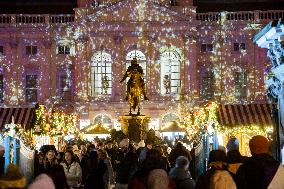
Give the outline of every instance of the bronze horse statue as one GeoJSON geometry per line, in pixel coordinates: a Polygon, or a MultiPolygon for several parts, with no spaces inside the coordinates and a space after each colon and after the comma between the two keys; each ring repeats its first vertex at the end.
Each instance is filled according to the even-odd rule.
{"type": "Polygon", "coordinates": [[[145,100],[149,100],[146,95],[144,79],[143,80],[143,75],[144,75],[142,67],[138,64],[136,58],[134,58],[131,62],[131,66],[129,66],[123,78],[120,82],[123,82],[128,76],[129,78],[129,79],[127,83],[127,94],[126,99],[129,103],[130,107],[129,115],[132,115],[132,110],[135,111],[137,107],[137,115],[140,115],[140,111],[141,95],[143,94],[145,100]]]}

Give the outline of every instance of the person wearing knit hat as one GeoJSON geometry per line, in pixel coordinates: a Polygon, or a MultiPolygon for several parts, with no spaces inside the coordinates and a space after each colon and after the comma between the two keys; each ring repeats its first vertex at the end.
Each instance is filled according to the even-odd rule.
{"type": "Polygon", "coordinates": [[[236,174],[237,171],[240,166],[241,165],[249,158],[241,155],[239,149],[239,142],[237,138],[235,137],[231,137],[228,141],[226,146],[227,152],[227,157],[228,169],[232,174],[236,174]]]}
{"type": "Polygon", "coordinates": [[[249,146],[251,151],[252,157],[242,165],[239,168],[236,175],[236,181],[238,188],[247,189],[253,188],[262,189],[271,189],[269,188],[278,189],[284,189],[284,169],[282,165],[269,154],[269,142],[267,138],[260,135],[258,135],[251,138],[249,142],[249,146]]]}
{"type": "Polygon", "coordinates": [[[148,186],[149,189],[169,189],[176,188],[175,184],[171,180],[168,176],[166,171],[163,169],[155,169],[150,172],[147,180],[148,186]]]}
{"type": "Polygon", "coordinates": [[[34,181],[29,185],[28,189],[55,189],[55,186],[52,180],[48,175],[44,174],[40,174],[40,175],[36,177],[34,181]]]}
{"type": "Polygon", "coordinates": [[[188,169],[189,165],[190,162],[189,162],[188,158],[187,158],[183,156],[179,156],[176,160],[176,166],[170,170],[169,176],[173,179],[175,180],[176,184],[178,189],[194,189],[195,187],[195,182],[192,178],[190,173],[188,169]]]}

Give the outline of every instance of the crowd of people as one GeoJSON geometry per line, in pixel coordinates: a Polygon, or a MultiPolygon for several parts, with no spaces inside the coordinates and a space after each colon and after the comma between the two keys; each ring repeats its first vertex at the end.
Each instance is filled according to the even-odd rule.
{"type": "MultiPolygon", "coordinates": [[[[5,174],[0,158],[0,188],[54,189],[148,189],[238,189],[284,189],[284,169],[282,164],[274,159],[270,154],[269,149],[269,141],[264,136],[254,136],[249,143],[252,157],[245,157],[240,154],[238,140],[235,138],[230,138],[225,150],[221,148],[210,152],[207,170],[196,180],[192,178],[189,169],[189,165],[192,159],[189,151],[184,147],[182,143],[178,142],[173,150],[169,153],[161,146],[155,146],[149,141],[144,144],[138,146],[131,143],[128,139],[124,139],[117,145],[113,145],[112,141],[103,142],[97,141],[78,146],[65,144],[59,152],[52,148],[43,148],[40,152],[36,154],[34,170],[35,178],[33,182],[27,186],[24,177],[20,173],[16,165],[10,164],[5,174]]],[[[0,157],[3,157],[4,148],[0,146],[0,157]]]]}

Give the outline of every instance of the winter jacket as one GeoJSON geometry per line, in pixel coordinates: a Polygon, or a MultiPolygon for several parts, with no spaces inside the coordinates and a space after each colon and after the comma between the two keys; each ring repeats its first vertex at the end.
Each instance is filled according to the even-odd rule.
{"type": "Polygon", "coordinates": [[[242,164],[248,160],[248,157],[244,156],[242,156],[238,150],[234,150],[227,152],[227,157],[228,169],[231,173],[236,174],[236,173],[238,169],[242,164]]]}
{"type": "Polygon", "coordinates": [[[110,186],[111,185],[115,183],[114,176],[114,174],[111,162],[109,159],[104,159],[104,163],[105,163],[107,167],[107,170],[104,174],[103,178],[105,185],[106,189],[108,189],[110,186]]]}
{"type": "Polygon", "coordinates": [[[69,165],[65,162],[61,163],[62,167],[63,166],[67,181],[68,185],[73,188],[77,188],[81,182],[82,180],[82,171],[79,163],[75,161],[74,161],[70,164],[72,165],[69,165]]]}
{"type": "Polygon", "coordinates": [[[107,165],[105,164],[103,160],[100,160],[97,165],[97,166],[92,167],[89,174],[86,179],[85,189],[105,189],[105,184],[103,178],[104,175],[107,169],[107,165]]]}
{"type": "Polygon", "coordinates": [[[173,167],[175,168],[172,168],[169,174],[170,178],[172,178],[176,183],[177,189],[194,189],[195,187],[195,182],[192,178],[188,170],[186,170],[183,168],[177,167],[173,167]]]}
{"type": "MultiPolygon", "coordinates": [[[[257,154],[259,155],[254,155],[247,161],[242,165],[240,167],[237,172],[236,178],[236,182],[238,187],[238,189],[249,189],[253,188],[262,189],[267,189],[269,185],[274,177],[279,167],[280,163],[280,162],[276,161],[273,157],[267,154],[257,154]]],[[[282,179],[284,178],[283,174],[282,179]]],[[[284,188],[284,186],[281,187],[284,188]]]]}

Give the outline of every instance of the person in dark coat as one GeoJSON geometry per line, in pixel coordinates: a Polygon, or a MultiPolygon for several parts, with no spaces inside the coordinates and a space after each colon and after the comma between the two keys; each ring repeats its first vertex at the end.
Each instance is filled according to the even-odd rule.
{"type": "Polygon", "coordinates": [[[165,170],[162,160],[162,155],[159,150],[155,149],[151,149],[150,151],[149,149],[146,155],[146,158],[141,164],[140,168],[131,179],[128,186],[128,189],[138,189],[147,188],[147,179],[148,175],[152,170],[157,169],[163,169],[165,170]]]}
{"type": "MultiPolygon", "coordinates": [[[[195,189],[212,189],[217,188],[212,186],[214,186],[213,180],[217,179],[214,179],[214,175],[218,173],[226,173],[223,175],[227,176],[221,181],[225,181],[224,182],[222,186],[222,189],[236,189],[236,186],[233,179],[230,175],[230,174],[227,170],[226,159],[226,155],[225,151],[221,150],[212,150],[209,155],[209,159],[208,163],[209,163],[208,167],[209,167],[207,171],[202,175],[198,178],[195,189]]],[[[221,189],[221,187],[217,187],[219,189],[221,189]]]]}
{"type": "Polygon", "coordinates": [[[249,146],[251,151],[252,157],[242,165],[238,169],[236,177],[236,182],[239,189],[249,189],[253,188],[262,189],[267,189],[271,185],[275,186],[270,188],[280,189],[284,189],[284,175],[283,166],[269,154],[269,142],[266,137],[258,135],[252,138],[249,142],[249,146]],[[279,186],[274,185],[275,183],[279,186]]]}
{"type": "Polygon", "coordinates": [[[102,161],[104,160],[99,160],[98,157],[97,151],[92,147],[91,147],[88,158],[88,163],[87,161],[88,169],[88,175],[85,182],[85,189],[105,189],[105,184],[103,180],[103,176],[105,173],[107,169],[107,165],[102,161]]]}
{"type": "Polygon", "coordinates": [[[244,162],[248,160],[248,157],[244,156],[241,155],[239,149],[239,143],[237,138],[235,137],[231,137],[228,141],[226,146],[227,152],[227,157],[228,169],[231,173],[236,174],[237,171],[240,165],[242,165],[244,162]]]}
{"type": "Polygon", "coordinates": [[[195,182],[192,178],[190,173],[188,169],[189,167],[189,161],[186,157],[182,156],[179,156],[176,160],[176,167],[172,168],[169,174],[170,178],[172,178],[176,183],[177,189],[194,189],[195,187],[195,182]]]}
{"type": "Polygon", "coordinates": [[[169,159],[169,160],[171,167],[175,167],[176,160],[179,156],[183,156],[187,158],[190,162],[192,159],[192,158],[189,151],[185,148],[181,142],[177,142],[176,146],[171,152],[168,159],[169,159]]]}
{"type": "Polygon", "coordinates": [[[134,175],[138,168],[138,157],[136,153],[134,153],[132,148],[129,144],[129,140],[128,139],[124,139],[119,143],[120,148],[117,155],[116,162],[115,168],[116,166],[116,187],[119,188],[127,188],[128,183],[131,177],[134,175]]]}
{"type": "Polygon", "coordinates": [[[115,163],[116,156],[117,152],[116,149],[113,148],[113,146],[112,141],[107,141],[106,145],[105,150],[110,158],[111,160],[112,167],[114,167],[115,163]]]}
{"type": "Polygon", "coordinates": [[[5,150],[4,146],[0,145],[0,176],[4,174],[5,160],[4,153],[5,155],[5,150]]]}

